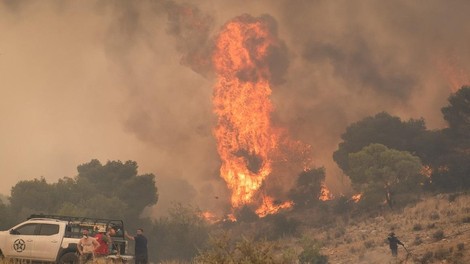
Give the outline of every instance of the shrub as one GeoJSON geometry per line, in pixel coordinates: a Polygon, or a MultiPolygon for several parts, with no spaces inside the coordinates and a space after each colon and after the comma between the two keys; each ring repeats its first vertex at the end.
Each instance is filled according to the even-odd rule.
{"type": "Polygon", "coordinates": [[[375,246],[375,245],[374,241],[368,240],[369,241],[365,241],[364,244],[365,248],[369,249],[375,246]]]}
{"type": "Polygon", "coordinates": [[[431,263],[431,261],[433,257],[433,252],[429,251],[427,251],[419,261],[421,264],[424,264],[431,263]]]}
{"type": "Polygon", "coordinates": [[[225,233],[219,236],[211,237],[207,250],[200,252],[198,256],[197,255],[192,263],[199,264],[217,264],[222,263],[226,264],[257,263],[275,264],[288,263],[292,263],[294,259],[289,259],[289,252],[283,254],[279,257],[276,257],[275,250],[275,243],[264,241],[256,241],[242,237],[242,239],[238,241],[233,241],[227,233],[225,233]]]}
{"type": "Polygon", "coordinates": [[[276,214],[274,215],[270,215],[265,217],[263,222],[269,225],[268,231],[265,235],[265,237],[272,240],[280,238],[284,236],[292,235],[296,235],[300,224],[300,221],[293,218],[288,218],[284,215],[280,214],[276,214]]]}
{"type": "Polygon", "coordinates": [[[328,260],[327,256],[321,254],[320,251],[320,247],[318,243],[316,241],[305,238],[304,237],[303,246],[303,251],[299,254],[298,259],[301,264],[327,264],[328,260]]]}
{"type": "Polygon", "coordinates": [[[448,197],[448,201],[450,202],[452,202],[456,201],[456,199],[461,195],[458,193],[452,193],[454,194],[450,194],[448,197]]]}
{"type": "Polygon", "coordinates": [[[423,243],[423,240],[418,236],[416,236],[414,241],[413,244],[415,245],[419,245],[423,243]]]}
{"type": "Polygon", "coordinates": [[[352,203],[351,202],[347,197],[343,196],[341,196],[335,200],[332,207],[333,207],[333,212],[336,214],[341,214],[346,213],[350,211],[352,207],[352,203]]]}
{"type": "Polygon", "coordinates": [[[439,213],[435,212],[432,212],[429,217],[431,220],[436,220],[440,219],[439,213]]]}
{"type": "Polygon", "coordinates": [[[336,230],[334,234],[334,237],[337,238],[341,237],[342,236],[346,233],[346,231],[344,227],[341,227],[337,229],[336,230]]]}
{"type": "Polygon", "coordinates": [[[415,224],[413,227],[413,231],[421,231],[423,229],[421,224],[417,223],[419,224],[415,224]]]}
{"type": "Polygon", "coordinates": [[[256,212],[246,205],[239,210],[235,213],[235,216],[238,222],[243,222],[250,223],[255,221],[259,219],[259,216],[255,213],[256,212]]]}
{"type": "Polygon", "coordinates": [[[432,234],[433,239],[437,240],[436,241],[440,240],[444,238],[444,232],[443,230],[439,230],[432,234]]]}
{"type": "Polygon", "coordinates": [[[440,248],[434,253],[434,257],[439,260],[443,260],[448,258],[450,254],[450,251],[444,248],[440,248]]]}
{"type": "Polygon", "coordinates": [[[207,224],[200,214],[199,210],[188,206],[184,206],[180,204],[174,204],[172,208],[170,208],[168,217],[162,217],[155,221],[151,234],[154,234],[155,238],[153,238],[159,242],[156,244],[155,251],[158,261],[167,260],[189,260],[198,254],[198,248],[202,248],[206,245],[209,235],[209,228],[207,224]]]}

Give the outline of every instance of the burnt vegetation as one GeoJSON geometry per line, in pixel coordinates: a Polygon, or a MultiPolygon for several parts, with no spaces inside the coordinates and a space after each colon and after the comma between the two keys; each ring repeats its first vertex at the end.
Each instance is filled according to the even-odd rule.
{"type": "MultiPolygon", "coordinates": [[[[150,259],[157,262],[171,263],[328,263],[331,254],[324,250],[325,246],[335,249],[347,248],[347,255],[357,256],[349,263],[370,258],[366,253],[378,247],[386,247],[384,240],[383,230],[401,228],[391,224],[394,217],[401,218],[408,224],[402,229],[409,233],[407,246],[420,247],[464,234],[469,228],[454,232],[447,229],[449,218],[457,225],[467,227],[470,221],[468,204],[456,207],[467,196],[470,184],[470,86],[464,86],[448,99],[449,104],[441,109],[449,127],[439,130],[428,130],[423,119],[403,121],[385,112],[379,113],[349,125],[342,136],[342,140],[333,156],[334,160],[351,181],[351,186],[354,193],[323,201],[319,199],[326,172],[324,168],[315,168],[299,173],[288,197],[295,203],[291,209],[261,218],[248,206],[240,208],[235,214],[236,221],[207,222],[199,209],[188,205],[175,204],[167,216],[156,219],[139,217],[147,206],[155,205],[159,199],[154,174],[138,175],[136,162],[109,161],[103,165],[97,159],[78,166],[78,174],[72,178],[65,177],[54,183],[49,183],[43,178],[18,182],[11,190],[11,195],[0,200],[0,226],[4,231],[33,213],[94,216],[105,218],[121,218],[128,224],[127,228],[143,227],[149,240],[150,259]],[[383,229],[373,229],[371,219],[381,225],[383,229]],[[352,194],[363,194],[358,201],[351,199],[352,194]],[[349,227],[356,227],[356,235],[351,235],[349,227]],[[430,201],[426,204],[423,196],[430,201]],[[439,194],[442,199],[435,198],[439,194]]],[[[455,244],[435,249],[414,251],[413,259],[419,263],[431,263],[435,260],[449,260],[464,264],[467,247],[460,241],[455,244]]],[[[258,164],[255,156],[252,164],[258,164]]],[[[377,263],[371,260],[367,263],[377,263]]]]}

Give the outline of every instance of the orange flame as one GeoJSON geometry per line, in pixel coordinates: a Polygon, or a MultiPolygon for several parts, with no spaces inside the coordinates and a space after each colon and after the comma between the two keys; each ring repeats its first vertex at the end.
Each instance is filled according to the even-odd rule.
{"type": "Polygon", "coordinates": [[[264,217],[269,214],[273,214],[277,212],[282,209],[285,209],[290,208],[294,205],[292,201],[287,201],[280,204],[274,204],[273,199],[270,197],[264,197],[263,202],[260,208],[259,208],[255,211],[260,217],[264,217]]]}
{"type": "Polygon", "coordinates": [[[432,174],[433,171],[431,167],[427,165],[426,165],[422,167],[420,171],[420,174],[428,178],[430,178],[432,174]]]}
{"type": "Polygon", "coordinates": [[[451,91],[454,92],[458,91],[462,86],[466,85],[470,85],[470,78],[468,73],[459,66],[458,59],[454,56],[455,57],[450,57],[443,60],[438,60],[437,65],[439,69],[450,84],[451,91]]]}
{"type": "Polygon", "coordinates": [[[219,220],[214,213],[213,213],[209,211],[205,211],[201,212],[201,217],[205,219],[206,221],[210,223],[214,223],[218,221],[219,220]]]}
{"type": "Polygon", "coordinates": [[[319,200],[324,201],[332,200],[334,197],[334,196],[326,186],[325,184],[322,184],[319,200]]]}
{"type": "Polygon", "coordinates": [[[351,198],[351,200],[352,200],[356,203],[358,203],[360,200],[362,196],[362,193],[358,193],[360,194],[353,195],[351,198]]]}
{"type": "Polygon", "coordinates": [[[271,172],[272,160],[269,155],[276,147],[278,143],[278,133],[271,127],[270,116],[273,109],[270,99],[271,89],[268,78],[270,74],[269,69],[265,60],[270,46],[275,44],[275,40],[271,35],[266,24],[259,20],[240,17],[227,23],[217,37],[213,61],[217,77],[213,98],[214,110],[218,117],[218,122],[214,132],[217,142],[217,149],[222,161],[220,173],[232,192],[231,203],[233,207],[238,207],[251,202],[265,180],[271,172]]]}

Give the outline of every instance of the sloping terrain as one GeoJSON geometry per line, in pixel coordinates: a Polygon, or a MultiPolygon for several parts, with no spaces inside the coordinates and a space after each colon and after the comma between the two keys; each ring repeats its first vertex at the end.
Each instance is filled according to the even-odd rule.
{"type": "Polygon", "coordinates": [[[439,195],[432,197],[428,197],[415,204],[397,212],[387,211],[376,217],[357,220],[351,220],[346,224],[341,224],[341,220],[336,222],[340,223],[324,230],[308,230],[309,236],[323,242],[322,253],[328,256],[330,263],[470,263],[470,195],[439,195]],[[391,255],[386,238],[392,230],[404,244],[406,248],[400,246],[398,256],[395,260],[391,255]]]}

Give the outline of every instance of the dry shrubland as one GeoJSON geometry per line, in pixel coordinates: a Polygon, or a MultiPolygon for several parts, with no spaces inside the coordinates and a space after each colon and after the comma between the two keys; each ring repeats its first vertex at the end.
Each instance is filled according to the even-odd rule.
{"type": "MultiPolygon", "coordinates": [[[[421,197],[421,200],[404,208],[391,210],[387,208],[375,211],[354,211],[340,212],[334,209],[333,201],[307,210],[286,212],[266,218],[242,223],[235,223],[220,229],[222,233],[213,233],[208,247],[200,249],[200,253],[194,260],[185,262],[166,260],[161,264],[204,263],[270,263],[277,264],[312,263],[316,264],[323,263],[345,264],[356,263],[360,264],[407,263],[431,264],[436,263],[470,263],[470,194],[441,194],[433,196],[421,197]],[[386,238],[392,230],[405,245],[399,249],[397,258],[392,258],[386,238]]],[[[9,260],[2,260],[0,264],[19,263],[9,260]]]]}
{"type": "MultiPolygon", "coordinates": [[[[366,264],[401,263],[418,263],[422,264],[441,263],[470,263],[470,195],[464,194],[442,194],[433,196],[421,197],[421,200],[404,208],[391,210],[385,207],[378,211],[364,211],[339,214],[329,207],[320,206],[310,211],[296,212],[287,214],[300,222],[296,232],[281,237],[275,240],[278,250],[278,255],[282,255],[287,249],[291,251],[292,258],[284,262],[257,262],[261,263],[300,263],[298,257],[303,250],[302,243],[307,239],[316,243],[319,247],[319,253],[328,258],[328,263],[339,264],[362,263],[366,264]],[[400,247],[397,258],[392,257],[386,238],[392,230],[405,245],[405,247],[400,247]]],[[[255,234],[262,232],[264,223],[255,223],[243,225],[244,234],[255,234]]],[[[240,228],[237,232],[241,232],[240,228]]]]}
{"type": "Polygon", "coordinates": [[[326,242],[321,251],[328,256],[330,263],[455,263],[470,263],[470,253],[469,249],[470,235],[470,195],[462,195],[452,194],[450,195],[440,195],[424,198],[419,202],[397,211],[385,211],[373,217],[361,216],[351,220],[347,223],[336,221],[337,225],[324,229],[320,232],[316,230],[310,230],[310,235],[315,238],[326,242]],[[404,244],[406,248],[400,247],[397,260],[392,258],[387,243],[386,238],[392,230],[404,244]]]}

